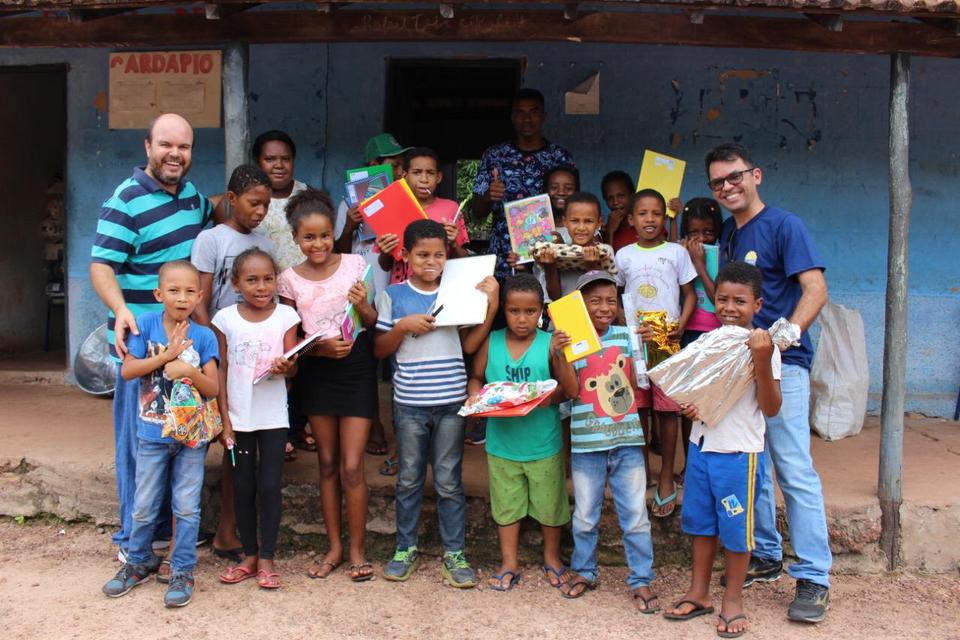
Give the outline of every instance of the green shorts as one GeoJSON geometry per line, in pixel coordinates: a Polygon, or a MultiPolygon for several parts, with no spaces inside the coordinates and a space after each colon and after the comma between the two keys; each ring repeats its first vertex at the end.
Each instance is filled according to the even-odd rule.
{"type": "Polygon", "coordinates": [[[545,526],[562,526],[570,521],[571,514],[566,482],[563,452],[547,458],[523,462],[513,461],[487,454],[492,516],[497,524],[503,526],[509,525],[529,516],[545,526]]]}

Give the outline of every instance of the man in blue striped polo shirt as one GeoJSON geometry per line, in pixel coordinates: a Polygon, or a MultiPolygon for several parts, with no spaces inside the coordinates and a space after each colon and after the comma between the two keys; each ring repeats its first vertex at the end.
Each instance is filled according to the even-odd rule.
{"type": "MultiPolygon", "coordinates": [[[[111,354],[118,363],[117,381],[113,404],[116,472],[121,528],[113,537],[113,542],[120,546],[121,554],[125,554],[131,528],[135,484],[139,380],[124,381],[119,374],[119,363],[127,352],[125,341],[130,333],[140,335],[135,319],[145,312],[162,310],[153,293],[158,284],[158,271],[164,263],[175,260],[189,260],[194,239],[212,216],[212,205],[185,177],[190,168],[194,136],[190,122],[176,114],[164,114],[152,121],[144,143],[148,165],[135,168],[132,176],[120,184],[102,206],[91,256],[90,279],[97,294],[108,308],[108,336],[111,354]]],[[[169,526],[170,516],[168,512],[160,516],[159,526],[169,526]]]]}

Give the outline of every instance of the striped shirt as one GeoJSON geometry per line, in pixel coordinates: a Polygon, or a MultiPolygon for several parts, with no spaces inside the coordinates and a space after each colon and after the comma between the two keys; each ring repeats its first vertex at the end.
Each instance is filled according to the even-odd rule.
{"type": "MultiPolygon", "coordinates": [[[[459,333],[456,327],[440,327],[428,333],[417,337],[409,335],[404,338],[394,356],[394,399],[397,404],[409,406],[434,407],[462,402],[467,398],[466,389],[467,379],[459,333]]],[[[378,315],[376,330],[384,332],[390,331],[398,320],[410,315],[427,313],[436,300],[437,293],[418,290],[409,282],[391,285],[377,296],[376,304],[378,315]]]]}
{"type": "Polygon", "coordinates": [[[634,365],[627,326],[611,326],[601,338],[602,350],[573,363],[578,375],[580,390],[579,397],[574,400],[571,416],[571,452],[578,453],[609,450],[620,446],[636,446],[644,444],[642,425],[637,414],[637,393],[627,376],[634,365]]]}
{"type": "MultiPolygon", "coordinates": [[[[212,206],[190,181],[181,181],[175,195],[165,190],[140,167],[136,167],[132,176],[119,185],[111,197],[103,203],[91,254],[91,262],[109,265],[113,269],[125,303],[135,317],[151,311],[162,311],[162,305],[154,299],[153,291],[158,285],[159,268],[165,263],[176,260],[190,260],[192,246],[196,237],[212,216],[212,206]]],[[[114,344],[115,315],[111,310],[108,314],[108,339],[111,357],[118,360],[114,344]]]]}

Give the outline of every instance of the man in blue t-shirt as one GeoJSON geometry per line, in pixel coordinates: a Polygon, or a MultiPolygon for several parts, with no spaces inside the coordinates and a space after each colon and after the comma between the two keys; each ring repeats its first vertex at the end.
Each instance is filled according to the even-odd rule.
{"type": "MultiPolygon", "coordinates": [[[[785,500],[791,540],[799,561],[789,567],[789,573],[797,580],[796,595],[788,611],[789,619],[806,622],[822,622],[829,603],[829,572],[832,562],[821,484],[810,454],[809,425],[809,373],[813,351],[807,331],[828,299],[823,263],[802,220],[788,211],[763,204],[757,191],[763,176],[743,145],[728,143],[714,148],[705,157],[709,187],[718,201],[733,214],[723,225],[719,248],[721,264],[730,261],[743,261],[758,267],[763,275],[762,292],[763,306],[754,319],[755,326],[767,329],[781,316],[793,323],[800,336],[800,345],[782,352],[782,406],[779,414],[767,420],[765,451],[767,469],[774,469],[785,500]]],[[[756,504],[755,547],[744,587],[754,582],[777,580],[782,572],[782,540],[776,528],[776,506],[772,478],[769,470],[756,504]]]]}

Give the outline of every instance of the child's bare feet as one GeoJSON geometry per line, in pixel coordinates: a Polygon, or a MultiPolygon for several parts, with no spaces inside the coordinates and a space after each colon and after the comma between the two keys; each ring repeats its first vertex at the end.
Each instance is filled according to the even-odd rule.
{"type": "Polygon", "coordinates": [[[639,612],[645,614],[652,614],[660,611],[660,607],[658,597],[649,586],[642,586],[633,590],[634,604],[639,612]]]}

